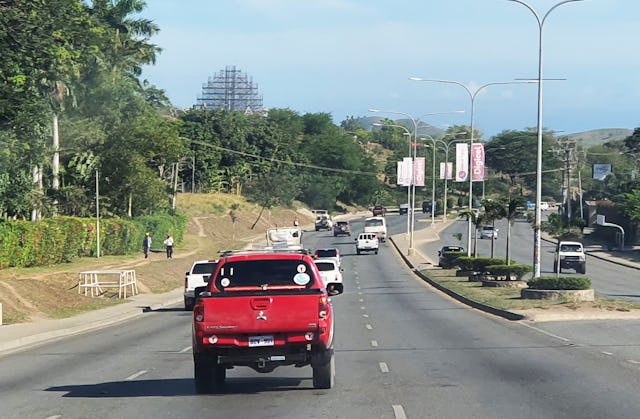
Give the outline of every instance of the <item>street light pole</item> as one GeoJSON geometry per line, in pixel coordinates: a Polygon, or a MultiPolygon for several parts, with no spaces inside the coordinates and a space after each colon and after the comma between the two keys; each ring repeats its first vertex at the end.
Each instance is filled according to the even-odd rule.
{"type": "Polygon", "coordinates": [[[543,89],[542,82],[543,60],[543,29],[546,19],[553,10],[564,4],[584,0],[565,0],[558,3],[551,7],[542,18],[532,7],[524,1],[520,0],[506,0],[521,4],[531,11],[537,20],[539,31],[538,60],[538,76],[537,80],[538,86],[537,111],[537,149],[536,172],[536,196],[535,215],[534,238],[533,265],[533,277],[536,278],[540,277],[541,271],[540,263],[541,259],[541,211],[540,207],[542,190],[541,191],[542,159],[542,93],[543,89]]]}
{"type": "MultiPolygon", "coordinates": [[[[469,162],[469,170],[471,165],[471,158],[470,154],[474,141],[474,114],[475,100],[479,92],[488,87],[494,85],[532,83],[532,81],[495,82],[488,83],[481,86],[472,92],[471,89],[461,82],[450,80],[432,79],[428,79],[420,77],[411,77],[408,79],[415,81],[437,82],[438,83],[454,84],[463,88],[469,96],[471,105],[470,110],[470,117],[469,162]]],[[[470,217],[468,217],[467,228],[467,256],[471,257],[471,242],[472,222],[470,217]]],[[[473,179],[470,169],[468,174],[469,180],[469,204],[468,202],[469,211],[472,211],[473,207],[473,179]]]]}
{"type": "Polygon", "coordinates": [[[413,200],[409,199],[409,213],[406,215],[411,218],[408,220],[409,228],[409,240],[408,255],[413,255],[414,251],[413,243],[414,245],[414,221],[415,219],[413,210],[415,202],[415,179],[413,167],[415,163],[415,147],[417,140],[417,122],[412,116],[406,113],[397,111],[385,111],[377,109],[369,109],[370,112],[377,113],[385,113],[402,115],[407,117],[412,121],[414,129],[413,132],[413,149],[414,149],[412,154],[410,148],[410,156],[412,159],[412,165],[411,184],[409,187],[409,197],[413,192],[413,200]]]}

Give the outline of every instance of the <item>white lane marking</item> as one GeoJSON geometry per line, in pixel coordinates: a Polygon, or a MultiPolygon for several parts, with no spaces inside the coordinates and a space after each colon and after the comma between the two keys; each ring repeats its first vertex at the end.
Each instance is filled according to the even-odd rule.
{"type": "Polygon", "coordinates": [[[388,365],[384,362],[379,362],[379,367],[382,373],[388,373],[390,371],[388,365]]]}
{"type": "Polygon", "coordinates": [[[395,418],[398,419],[404,419],[408,418],[406,416],[403,408],[402,405],[392,405],[393,410],[395,418]]]}
{"type": "Polygon", "coordinates": [[[368,318],[369,318],[369,315],[367,314],[363,314],[363,317],[368,318]]]}
{"type": "Polygon", "coordinates": [[[613,356],[613,353],[604,351],[601,351],[602,354],[610,356],[613,356]]]}
{"type": "Polygon", "coordinates": [[[359,307],[362,309],[360,310],[364,310],[367,308],[364,306],[359,307]]]}
{"type": "Polygon", "coordinates": [[[184,353],[189,351],[193,348],[191,346],[187,346],[189,347],[186,347],[183,349],[178,352],[180,353],[184,353]]]}
{"type": "Polygon", "coordinates": [[[373,328],[374,327],[370,324],[366,324],[366,326],[365,326],[368,330],[372,330],[373,328]]]}
{"type": "Polygon", "coordinates": [[[58,419],[62,417],[62,415],[52,415],[54,416],[50,416],[45,419],[58,419]]]}
{"type": "Polygon", "coordinates": [[[360,302],[362,302],[360,303],[364,302],[364,299],[361,298],[357,301],[360,302]]]}
{"type": "Polygon", "coordinates": [[[632,364],[640,364],[640,361],[632,360],[630,360],[626,361],[632,364]]]}
{"type": "Polygon", "coordinates": [[[523,322],[519,323],[524,326],[534,330],[545,335],[558,339],[565,342],[569,342],[571,340],[570,339],[559,336],[543,330],[534,326],[528,324],[523,322]]]}
{"type": "Polygon", "coordinates": [[[147,373],[149,371],[145,370],[142,370],[124,379],[127,381],[130,381],[135,379],[147,373]]]}
{"type": "Polygon", "coordinates": [[[362,292],[359,292],[356,294],[361,295],[362,295],[362,292]]]}
{"type": "Polygon", "coordinates": [[[375,340],[371,340],[371,346],[374,347],[378,347],[378,342],[375,340]]]}

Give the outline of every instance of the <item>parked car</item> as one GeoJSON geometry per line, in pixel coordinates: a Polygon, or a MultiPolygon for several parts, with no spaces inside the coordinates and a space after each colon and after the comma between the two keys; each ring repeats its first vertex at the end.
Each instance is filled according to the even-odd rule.
{"type": "Polygon", "coordinates": [[[192,265],[189,271],[185,272],[184,293],[184,309],[188,311],[193,310],[196,296],[195,293],[196,288],[206,286],[212,273],[214,272],[218,262],[217,260],[197,260],[192,265]]]}
{"type": "Polygon", "coordinates": [[[465,251],[464,247],[457,245],[444,245],[438,252],[439,259],[438,266],[447,269],[451,267],[450,262],[450,258],[447,254],[454,253],[462,253],[465,251]]]}
{"type": "Polygon", "coordinates": [[[482,239],[497,239],[498,237],[498,229],[493,226],[483,226],[481,230],[480,237],[482,239]]]}
{"type": "Polygon", "coordinates": [[[385,216],[386,214],[386,207],[385,207],[381,205],[377,205],[372,208],[373,217],[374,216],[385,216]]]}
{"type": "Polygon", "coordinates": [[[316,249],[313,255],[313,259],[330,259],[335,260],[338,266],[342,265],[341,264],[341,259],[339,251],[337,248],[325,248],[321,249],[316,249]]]}
{"type": "Polygon", "coordinates": [[[330,259],[327,258],[323,259],[316,259],[315,263],[319,271],[322,278],[325,288],[332,283],[343,283],[343,278],[342,274],[343,270],[336,262],[335,259],[330,259]]]}
{"type": "Polygon", "coordinates": [[[404,204],[404,203],[399,205],[399,214],[401,215],[410,213],[409,212],[410,208],[409,204],[404,204]]]}
{"type": "Polygon", "coordinates": [[[356,251],[359,256],[363,252],[373,252],[378,255],[379,244],[378,235],[375,233],[368,233],[360,233],[356,239],[356,251]]]}
{"type": "Polygon", "coordinates": [[[351,236],[351,230],[350,223],[347,221],[336,221],[338,222],[334,223],[333,232],[334,237],[337,237],[339,235],[344,235],[351,236]]]}

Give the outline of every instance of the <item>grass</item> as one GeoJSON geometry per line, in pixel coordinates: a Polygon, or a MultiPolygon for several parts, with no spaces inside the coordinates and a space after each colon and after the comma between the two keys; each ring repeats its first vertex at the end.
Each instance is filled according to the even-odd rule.
{"type": "Polygon", "coordinates": [[[609,299],[596,297],[596,302],[586,302],[578,303],[560,300],[544,300],[522,299],[520,295],[520,288],[498,287],[483,287],[481,282],[470,282],[467,277],[455,277],[455,270],[435,269],[421,270],[421,273],[442,286],[476,302],[498,309],[508,311],[519,310],[564,308],[575,309],[586,307],[619,311],[628,311],[640,308],[640,303],[636,303],[625,300],[609,299]]]}

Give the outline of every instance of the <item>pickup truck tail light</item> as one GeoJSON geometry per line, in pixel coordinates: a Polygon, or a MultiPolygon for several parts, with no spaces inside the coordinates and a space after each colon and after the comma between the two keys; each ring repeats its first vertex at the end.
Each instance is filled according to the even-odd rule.
{"type": "Polygon", "coordinates": [[[318,314],[320,319],[324,319],[328,317],[329,304],[328,297],[324,295],[320,297],[319,302],[319,312],[318,314]]]}
{"type": "Polygon", "coordinates": [[[204,321],[204,305],[200,303],[196,303],[194,310],[193,316],[195,322],[200,322],[204,321]]]}

